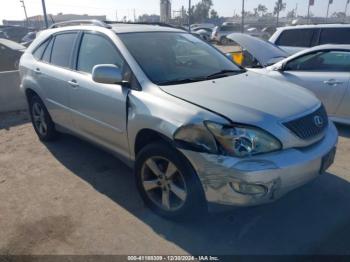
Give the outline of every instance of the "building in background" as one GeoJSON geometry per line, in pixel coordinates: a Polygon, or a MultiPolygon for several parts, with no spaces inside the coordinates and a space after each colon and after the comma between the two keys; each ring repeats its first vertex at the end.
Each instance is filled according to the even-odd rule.
{"type": "Polygon", "coordinates": [[[160,22],[167,23],[171,20],[171,1],[169,0],[160,0],[160,22]]]}
{"type": "MultiPolygon", "coordinates": [[[[91,16],[86,14],[82,15],[72,14],[66,14],[60,13],[56,15],[54,15],[48,14],[48,19],[49,25],[53,24],[54,23],[62,22],[72,20],[86,20],[95,19],[104,21],[106,20],[106,16],[105,15],[97,16],[91,16]]],[[[44,28],[45,26],[44,18],[41,14],[36,16],[28,17],[28,22],[25,20],[3,20],[3,25],[6,26],[20,26],[33,28],[39,30],[44,28]]]]}

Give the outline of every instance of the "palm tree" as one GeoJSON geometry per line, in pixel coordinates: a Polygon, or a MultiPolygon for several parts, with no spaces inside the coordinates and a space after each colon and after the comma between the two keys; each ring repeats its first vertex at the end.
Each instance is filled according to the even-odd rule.
{"type": "Polygon", "coordinates": [[[283,0],[280,0],[276,1],[274,9],[274,15],[277,15],[277,27],[279,23],[279,13],[284,10],[286,9],[286,3],[283,3],[283,0]]]}
{"type": "Polygon", "coordinates": [[[265,16],[264,15],[268,10],[268,9],[265,5],[259,4],[257,8],[257,11],[261,13],[261,16],[265,16]]]}

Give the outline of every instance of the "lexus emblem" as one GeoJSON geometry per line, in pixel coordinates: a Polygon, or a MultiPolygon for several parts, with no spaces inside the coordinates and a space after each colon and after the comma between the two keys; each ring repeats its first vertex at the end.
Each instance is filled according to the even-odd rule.
{"type": "Polygon", "coordinates": [[[314,122],[317,127],[323,127],[324,123],[324,122],[323,118],[317,115],[314,117],[314,122]]]}

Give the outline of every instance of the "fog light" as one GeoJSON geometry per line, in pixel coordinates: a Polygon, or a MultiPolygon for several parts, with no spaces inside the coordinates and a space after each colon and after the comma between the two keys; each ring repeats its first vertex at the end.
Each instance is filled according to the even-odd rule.
{"type": "Polygon", "coordinates": [[[266,187],[262,185],[252,184],[236,182],[231,182],[230,184],[233,189],[234,190],[239,193],[243,194],[256,195],[264,195],[268,192],[267,187],[266,187]]]}

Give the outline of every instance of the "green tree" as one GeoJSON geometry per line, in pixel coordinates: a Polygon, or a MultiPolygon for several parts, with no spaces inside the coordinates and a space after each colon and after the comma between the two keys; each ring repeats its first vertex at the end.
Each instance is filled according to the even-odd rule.
{"type": "Polygon", "coordinates": [[[286,3],[285,3],[282,1],[276,1],[274,9],[274,15],[278,15],[280,12],[285,10],[286,8],[286,3]]]}
{"type": "Polygon", "coordinates": [[[219,17],[219,16],[216,10],[212,9],[210,12],[210,18],[213,19],[218,19],[219,17]]]}
{"type": "Polygon", "coordinates": [[[274,15],[277,15],[277,27],[279,23],[279,16],[280,12],[286,9],[286,3],[283,2],[283,0],[277,0],[275,4],[274,11],[274,15]]]}
{"type": "Polygon", "coordinates": [[[193,7],[191,7],[192,21],[192,23],[201,23],[208,19],[210,10],[213,5],[212,0],[202,0],[202,1],[198,3],[193,7]]]}
{"type": "Polygon", "coordinates": [[[257,8],[257,10],[261,15],[262,16],[263,16],[267,13],[268,9],[265,5],[261,4],[259,4],[257,8]]]}
{"type": "Polygon", "coordinates": [[[292,10],[287,13],[287,18],[289,19],[293,19],[297,16],[296,15],[295,9],[292,10]]]}
{"type": "Polygon", "coordinates": [[[346,16],[345,12],[334,12],[332,15],[332,17],[337,18],[345,18],[346,16]]]}

